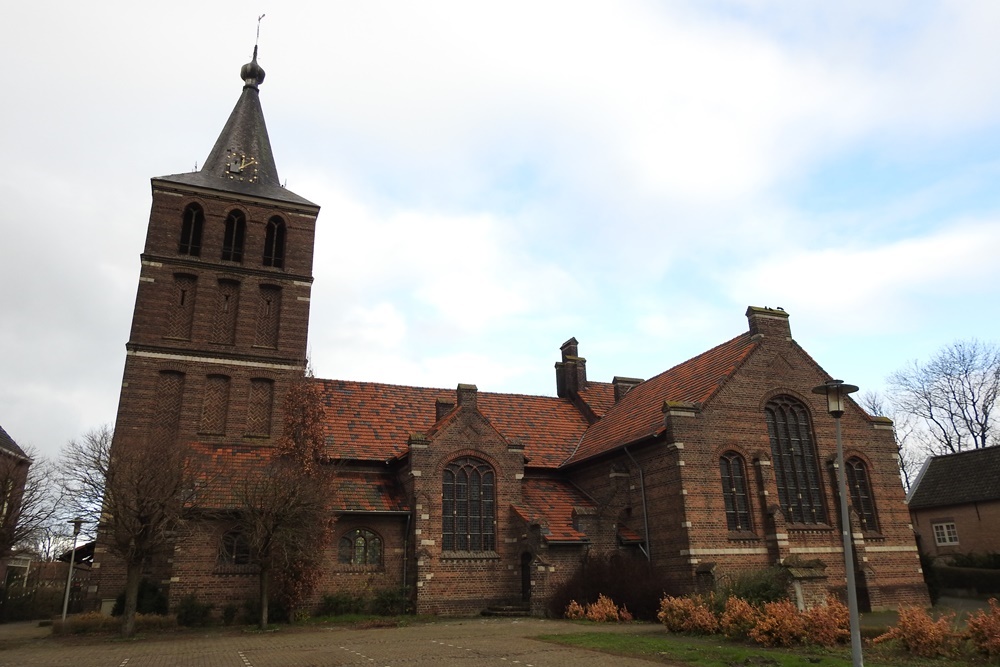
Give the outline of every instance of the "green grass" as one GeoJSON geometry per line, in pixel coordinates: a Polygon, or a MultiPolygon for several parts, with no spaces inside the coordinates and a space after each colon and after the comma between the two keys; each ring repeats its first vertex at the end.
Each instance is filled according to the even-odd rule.
{"type": "MultiPolygon", "coordinates": [[[[852,667],[849,647],[830,649],[804,647],[799,649],[773,649],[729,641],[721,637],[697,637],[673,634],[637,633],[582,632],[571,634],[535,636],[539,640],[617,655],[687,665],[694,667],[732,667],[736,665],[752,667],[852,667]]],[[[866,646],[864,652],[865,667],[941,667],[955,665],[982,665],[982,662],[964,662],[953,660],[927,660],[899,654],[884,646],[874,647],[866,646]]]]}

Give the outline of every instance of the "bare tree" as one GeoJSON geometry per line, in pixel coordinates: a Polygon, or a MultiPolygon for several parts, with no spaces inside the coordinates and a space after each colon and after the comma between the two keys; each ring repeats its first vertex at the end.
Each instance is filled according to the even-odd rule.
{"type": "Polygon", "coordinates": [[[925,443],[929,454],[945,454],[997,445],[994,411],[1000,391],[1000,348],[995,344],[973,340],[957,341],[939,350],[925,365],[915,361],[890,376],[889,381],[894,403],[899,410],[912,416],[929,437],[925,443]]]}
{"type": "Polygon", "coordinates": [[[901,480],[904,490],[908,492],[912,481],[918,472],[924,457],[917,446],[920,437],[915,431],[913,417],[895,408],[883,395],[876,392],[868,391],[860,396],[859,403],[868,413],[874,416],[889,417],[893,422],[893,433],[896,445],[901,480]]]}
{"type": "Polygon", "coordinates": [[[99,534],[109,552],[123,560],[126,570],[126,582],[122,634],[129,637],[134,633],[139,584],[143,563],[172,549],[177,532],[182,525],[194,485],[187,472],[186,449],[172,443],[166,446],[143,439],[114,441],[112,430],[105,425],[88,433],[82,439],[70,441],[64,450],[62,458],[64,484],[67,492],[74,500],[76,512],[82,517],[99,518],[99,534]]]}
{"type": "Polygon", "coordinates": [[[0,560],[7,558],[16,548],[29,548],[53,520],[58,503],[58,498],[49,482],[52,477],[52,463],[35,455],[29,447],[19,452],[4,449],[0,451],[0,560]]]}

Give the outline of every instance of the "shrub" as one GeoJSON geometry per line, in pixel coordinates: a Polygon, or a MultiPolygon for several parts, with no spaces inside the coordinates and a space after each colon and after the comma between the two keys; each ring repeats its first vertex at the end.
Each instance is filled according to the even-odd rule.
{"type": "Polygon", "coordinates": [[[377,591],[371,605],[373,613],[382,616],[393,616],[411,613],[413,608],[408,594],[406,588],[391,588],[377,591]]]}
{"type": "Polygon", "coordinates": [[[602,594],[627,607],[637,619],[654,620],[657,614],[660,596],[669,589],[663,576],[651,570],[647,561],[643,558],[615,554],[607,557],[591,556],[582,568],[567,581],[556,589],[550,598],[547,610],[550,616],[561,618],[572,599],[583,605],[595,602],[602,594]]]}
{"type": "Polygon", "coordinates": [[[788,589],[790,582],[790,574],[786,568],[779,566],[773,566],[767,568],[738,572],[721,577],[716,586],[716,594],[720,603],[731,597],[737,597],[758,608],[770,602],[775,602],[788,599],[788,589]]]}
{"type": "Polygon", "coordinates": [[[942,616],[935,622],[924,609],[916,607],[900,608],[898,623],[887,632],[874,639],[873,644],[893,640],[903,649],[912,654],[923,657],[934,657],[948,655],[954,651],[957,638],[952,630],[952,623],[956,614],[950,613],[942,616]]]}
{"type": "Polygon", "coordinates": [[[319,615],[324,616],[332,616],[350,614],[357,614],[364,613],[368,605],[363,597],[359,595],[342,592],[338,593],[323,595],[319,608],[319,615]]]}
{"type": "MultiPolygon", "coordinates": [[[[168,611],[168,605],[166,597],[158,586],[147,579],[141,579],[139,586],[137,604],[137,614],[151,614],[166,615],[168,611]]],[[[124,613],[125,593],[123,590],[118,596],[111,612],[112,616],[120,616],[124,613]]]]}
{"type": "Polygon", "coordinates": [[[718,623],[708,601],[700,596],[674,597],[665,595],[661,600],[659,612],[656,617],[670,632],[682,632],[694,634],[712,634],[718,630],[718,623]]]}
{"type": "Polygon", "coordinates": [[[833,596],[828,596],[824,605],[814,606],[803,613],[808,643],[829,647],[846,642],[850,639],[850,614],[848,609],[840,600],[833,596]]]}
{"type": "Polygon", "coordinates": [[[583,620],[586,616],[586,612],[583,606],[579,604],[576,600],[571,600],[564,613],[566,618],[572,620],[583,620]]]}
{"type": "Polygon", "coordinates": [[[198,601],[195,595],[191,594],[183,598],[179,603],[176,610],[177,623],[181,626],[190,627],[204,626],[209,624],[211,619],[211,615],[214,605],[209,603],[202,603],[198,601]]]}
{"type": "Polygon", "coordinates": [[[750,632],[758,622],[760,614],[759,610],[744,599],[736,597],[729,597],[725,602],[724,608],[719,620],[719,628],[724,635],[731,638],[744,639],[749,638],[750,632]]]}
{"type": "Polygon", "coordinates": [[[224,605],[222,612],[223,623],[228,626],[233,624],[239,611],[239,607],[232,603],[224,605]]]}
{"type": "Polygon", "coordinates": [[[1000,656],[1000,604],[997,599],[993,598],[988,601],[989,607],[989,613],[981,609],[967,618],[967,636],[973,643],[977,650],[991,657],[1000,656]]]}
{"type": "Polygon", "coordinates": [[[1000,593],[1000,570],[946,566],[942,565],[933,565],[934,575],[942,589],[963,589],[973,591],[977,594],[995,594],[1000,593]]]}
{"type": "Polygon", "coordinates": [[[586,613],[586,619],[596,622],[617,622],[619,619],[619,611],[617,605],[609,598],[603,595],[599,595],[598,600],[594,603],[587,606],[586,613]]]}
{"type": "Polygon", "coordinates": [[[1000,569],[1000,553],[992,552],[981,553],[973,552],[966,554],[954,554],[950,556],[951,562],[955,567],[989,569],[1000,569]]]}
{"type": "Polygon", "coordinates": [[[787,600],[782,600],[765,604],[756,624],[749,634],[750,638],[757,643],[769,647],[786,647],[805,642],[806,636],[806,623],[804,615],[800,613],[794,603],[787,600]]]}
{"type": "MultiPolygon", "coordinates": [[[[121,628],[121,619],[96,612],[88,612],[69,617],[65,622],[60,620],[53,623],[53,634],[85,634],[118,632],[121,628]]],[[[136,614],[136,632],[143,632],[176,628],[177,622],[175,616],[156,614],[136,614]]]]}

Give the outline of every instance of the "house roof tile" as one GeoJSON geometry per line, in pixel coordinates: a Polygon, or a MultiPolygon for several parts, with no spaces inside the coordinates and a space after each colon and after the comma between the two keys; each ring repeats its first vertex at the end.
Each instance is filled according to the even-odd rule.
{"type": "Polygon", "coordinates": [[[367,473],[352,471],[335,473],[334,487],[335,510],[341,512],[397,512],[408,511],[409,507],[399,486],[391,476],[378,473],[367,473]]]}
{"type": "Polygon", "coordinates": [[[1000,500],[1000,446],[968,451],[950,455],[934,456],[927,461],[908,500],[909,507],[913,509],[1000,500]]]}
{"type": "Polygon", "coordinates": [[[597,417],[603,417],[607,412],[615,403],[615,392],[614,385],[610,383],[588,381],[586,386],[582,390],[578,392],[580,398],[594,413],[597,417]]]}
{"type": "Polygon", "coordinates": [[[691,402],[703,404],[709,401],[756,347],[749,333],[744,333],[637,385],[607,411],[604,417],[588,430],[574,453],[564,463],[573,464],[657,434],[663,429],[663,401],[691,402]]]}
{"type": "Polygon", "coordinates": [[[569,483],[562,480],[531,478],[525,478],[522,483],[522,504],[514,509],[530,524],[540,523],[547,531],[542,535],[547,542],[577,542],[589,540],[588,536],[577,529],[574,520],[575,512],[595,510],[597,506],[569,483]]]}

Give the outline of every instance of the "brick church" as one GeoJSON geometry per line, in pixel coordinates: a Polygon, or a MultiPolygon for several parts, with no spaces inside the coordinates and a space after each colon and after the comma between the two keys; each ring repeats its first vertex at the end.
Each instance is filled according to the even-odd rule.
{"type": "MultiPolygon", "coordinates": [[[[652,568],[677,592],[690,591],[718,577],[781,563],[789,566],[800,603],[845,586],[834,464],[834,424],[822,397],[810,391],[832,377],[792,338],[788,312],[752,306],[734,337],[649,379],[591,380],[577,340],[563,342],[555,361],[555,396],[490,393],[466,383],[451,389],[399,386],[371,382],[315,379],[324,401],[326,455],[336,466],[334,531],[314,598],[342,591],[406,589],[418,613],[470,614],[499,603],[519,601],[539,615],[557,588],[593,558],[619,554],[623,563],[652,568]]],[[[280,435],[282,396],[305,370],[315,228],[320,207],[280,186],[258,94],[265,76],[255,58],[242,68],[243,91],[207,159],[198,172],[152,178],[152,201],[116,425],[115,448],[155,431],[201,452],[221,467],[236,469],[261,459],[280,435]]],[[[873,608],[928,602],[899,474],[891,422],[850,403],[842,419],[858,584],[863,602],[873,608]]],[[[258,582],[231,526],[218,519],[178,538],[172,555],[150,573],[168,593],[172,605],[190,593],[220,606],[253,598],[258,582]]],[[[124,588],[120,567],[99,544],[95,558],[96,598],[111,600],[124,588]]]]}

